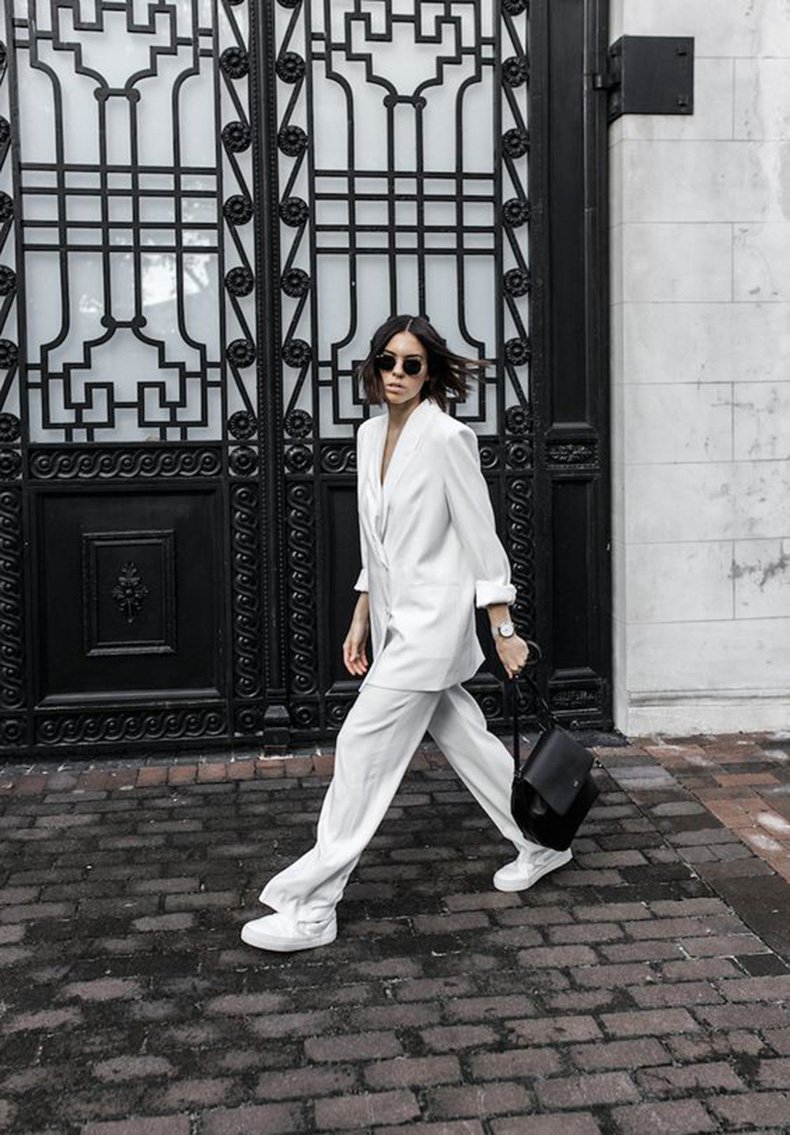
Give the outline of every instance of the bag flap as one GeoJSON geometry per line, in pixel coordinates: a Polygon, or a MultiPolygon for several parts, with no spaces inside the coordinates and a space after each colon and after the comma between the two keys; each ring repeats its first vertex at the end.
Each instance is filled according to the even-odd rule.
{"type": "Polygon", "coordinates": [[[563,815],[568,811],[581,790],[594,762],[594,756],[560,727],[553,727],[542,734],[527,758],[519,774],[520,778],[533,787],[556,813],[563,815]]]}

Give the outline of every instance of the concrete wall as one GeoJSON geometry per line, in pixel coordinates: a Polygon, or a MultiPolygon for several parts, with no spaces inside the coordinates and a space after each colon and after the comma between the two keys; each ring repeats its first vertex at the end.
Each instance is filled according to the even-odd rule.
{"type": "Polygon", "coordinates": [[[628,735],[790,728],[790,0],[611,0],[611,41],[623,34],[695,36],[695,114],[687,117],[625,116],[610,127],[612,309],[613,556],[615,633],[615,722],[628,735]]]}

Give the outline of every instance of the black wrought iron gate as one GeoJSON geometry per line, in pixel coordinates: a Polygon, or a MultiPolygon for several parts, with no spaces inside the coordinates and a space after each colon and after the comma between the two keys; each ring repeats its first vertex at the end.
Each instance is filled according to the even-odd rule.
{"type": "MultiPolygon", "coordinates": [[[[341,646],[356,595],[355,428],[367,413],[352,375],[375,325],[394,311],[424,312],[458,350],[497,359],[496,372],[457,412],[474,426],[518,591],[516,623],[544,647],[543,676],[558,712],[587,726],[610,727],[609,520],[606,371],[605,112],[591,81],[606,43],[602,0],[8,0],[0,79],[0,751],[8,754],[260,743],[271,749],[332,737],[358,688],[342,667],[341,646]]],[[[500,671],[494,653],[471,685],[492,721],[501,716],[500,671]]]]}

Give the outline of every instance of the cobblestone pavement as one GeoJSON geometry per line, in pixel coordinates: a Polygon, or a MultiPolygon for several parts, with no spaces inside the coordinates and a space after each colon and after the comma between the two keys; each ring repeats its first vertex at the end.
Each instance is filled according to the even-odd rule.
{"type": "Polygon", "coordinates": [[[328,948],[276,955],[243,946],[237,935],[242,922],[266,912],[256,898],[266,878],[311,845],[317,812],[331,774],[332,754],[272,760],[210,757],[116,761],[110,765],[8,766],[0,770],[0,981],[0,1131],[20,1135],[273,1135],[291,1132],[363,1132],[438,1135],[680,1135],[714,1131],[790,1133],[790,736],[766,734],[662,740],[647,738],[600,749],[602,794],[574,845],[575,861],[521,894],[501,894],[491,887],[491,873],[514,853],[434,749],[421,747],[384,822],[353,875],[338,910],[339,938],[328,948]]]}

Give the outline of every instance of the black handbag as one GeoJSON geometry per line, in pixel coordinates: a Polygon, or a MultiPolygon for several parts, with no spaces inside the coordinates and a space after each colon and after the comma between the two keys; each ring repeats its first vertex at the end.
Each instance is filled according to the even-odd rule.
{"type": "MultiPolygon", "coordinates": [[[[513,748],[514,768],[511,797],[511,812],[519,828],[528,839],[555,850],[566,850],[600,792],[591,771],[593,766],[604,767],[600,761],[582,745],[575,741],[557,721],[532,677],[525,671],[523,675],[532,688],[536,712],[543,731],[522,766],[520,762],[518,716],[519,693],[516,676],[511,679],[512,708],[514,736],[513,748]]],[[[537,644],[529,641],[530,653],[534,649],[540,654],[537,644]]]]}

